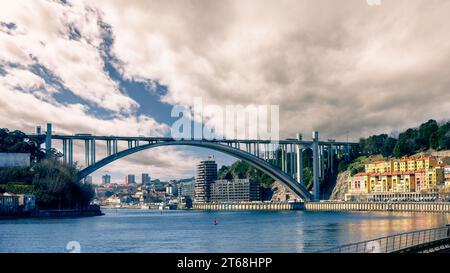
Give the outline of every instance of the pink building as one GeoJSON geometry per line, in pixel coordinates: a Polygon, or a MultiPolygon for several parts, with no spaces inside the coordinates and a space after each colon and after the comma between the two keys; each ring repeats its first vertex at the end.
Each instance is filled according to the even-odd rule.
{"type": "Polygon", "coordinates": [[[427,188],[425,173],[424,171],[418,171],[416,172],[415,173],[415,180],[416,192],[420,192],[422,190],[428,189],[427,188]]]}

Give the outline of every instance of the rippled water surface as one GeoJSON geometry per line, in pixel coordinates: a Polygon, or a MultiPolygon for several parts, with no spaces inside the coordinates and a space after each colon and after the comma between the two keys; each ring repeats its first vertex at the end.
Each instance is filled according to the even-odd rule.
{"type": "Polygon", "coordinates": [[[245,212],[169,211],[162,212],[146,210],[104,209],[106,215],[98,217],[54,219],[30,219],[0,220],[0,252],[66,252],[67,242],[74,241],[80,242],[81,252],[312,252],[344,244],[412,230],[442,226],[450,222],[450,214],[403,213],[385,212],[314,212],[294,211],[272,212],[251,211],[245,212]],[[213,225],[215,217],[220,224],[213,225]]]}

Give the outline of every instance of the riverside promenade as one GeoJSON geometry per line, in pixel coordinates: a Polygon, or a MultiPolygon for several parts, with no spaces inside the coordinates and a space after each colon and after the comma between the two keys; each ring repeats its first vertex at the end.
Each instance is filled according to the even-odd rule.
{"type": "Polygon", "coordinates": [[[350,202],[328,201],[324,201],[320,202],[252,202],[220,203],[194,203],[192,209],[197,210],[238,210],[268,210],[272,211],[283,210],[294,210],[317,211],[386,211],[409,212],[419,212],[442,213],[450,213],[450,202],[350,202]]]}
{"type": "Polygon", "coordinates": [[[328,201],[324,201],[322,202],[308,202],[304,203],[304,209],[310,211],[388,211],[411,212],[427,212],[446,213],[450,213],[450,202],[350,202],[328,201]]]}
{"type": "Polygon", "coordinates": [[[229,210],[227,211],[236,210],[269,210],[273,211],[280,210],[300,210],[304,209],[304,203],[298,202],[239,202],[233,203],[193,203],[192,209],[197,210],[229,210]]]}

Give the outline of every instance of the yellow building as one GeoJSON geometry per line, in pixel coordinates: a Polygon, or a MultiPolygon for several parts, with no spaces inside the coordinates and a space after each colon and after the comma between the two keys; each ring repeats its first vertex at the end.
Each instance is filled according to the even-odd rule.
{"type": "Polygon", "coordinates": [[[404,172],[406,172],[408,170],[407,163],[408,161],[405,159],[403,159],[399,161],[399,171],[404,172]]]}
{"type": "Polygon", "coordinates": [[[379,162],[368,163],[370,164],[365,164],[365,173],[378,173],[391,172],[393,167],[393,162],[391,161],[377,161],[379,162]]]}
{"type": "Polygon", "coordinates": [[[384,193],[385,192],[391,191],[392,187],[392,176],[390,175],[383,175],[379,177],[379,183],[381,183],[381,189],[384,193]]]}
{"type": "Polygon", "coordinates": [[[393,162],[391,161],[385,161],[387,162],[382,162],[377,164],[378,172],[379,173],[381,173],[392,172],[393,168],[393,162]]]}
{"type": "Polygon", "coordinates": [[[444,180],[444,169],[439,167],[435,168],[428,169],[425,173],[425,178],[427,189],[433,189],[437,188],[438,185],[443,185],[445,181],[444,180]]]}
{"type": "Polygon", "coordinates": [[[436,157],[428,156],[422,156],[419,158],[405,157],[399,160],[383,161],[372,162],[365,165],[365,173],[360,173],[349,179],[348,188],[348,193],[377,192],[410,192],[434,189],[438,186],[447,185],[450,187],[450,165],[445,167],[440,167],[439,161],[436,157]]]}
{"type": "Polygon", "coordinates": [[[408,174],[403,174],[393,175],[392,178],[392,191],[395,192],[411,192],[415,191],[416,185],[415,175],[412,173],[406,173],[408,174]]]}
{"type": "Polygon", "coordinates": [[[450,189],[450,165],[446,165],[448,166],[444,166],[444,173],[445,183],[445,187],[446,189],[450,189]]]}
{"type": "Polygon", "coordinates": [[[372,163],[368,163],[370,164],[365,164],[365,173],[374,173],[376,168],[376,164],[372,163]]]}
{"type": "Polygon", "coordinates": [[[416,165],[416,160],[414,159],[411,159],[407,160],[407,171],[415,171],[417,170],[416,165]]]}
{"type": "Polygon", "coordinates": [[[399,172],[400,170],[400,162],[398,161],[393,161],[393,170],[391,171],[395,172],[399,172]]]}

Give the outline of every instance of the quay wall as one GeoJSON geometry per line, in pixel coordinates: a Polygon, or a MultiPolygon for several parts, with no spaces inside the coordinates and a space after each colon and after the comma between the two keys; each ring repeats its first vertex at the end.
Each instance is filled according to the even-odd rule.
{"type": "Polygon", "coordinates": [[[450,202],[306,202],[304,205],[305,210],[312,211],[390,211],[413,212],[427,212],[450,213],[450,202]]]}
{"type": "Polygon", "coordinates": [[[252,202],[236,203],[193,203],[192,209],[197,210],[226,210],[230,211],[257,210],[267,210],[271,211],[290,210],[323,211],[387,211],[410,212],[421,212],[450,213],[450,202],[385,202],[338,202],[327,202],[294,202],[290,203],[284,202],[256,203],[252,202]]]}
{"type": "Polygon", "coordinates": [[[248,202],[244,202],[240,203],[193,203],[192,209],[197,210],[227,210],[231,211],[232,210],[236,211],[241,210],[269,210],[273,211],[286,210],[300,210],[304,209],[304,203],[298,202],[289,203],[285,202],[256,203],[248,202]]]}

